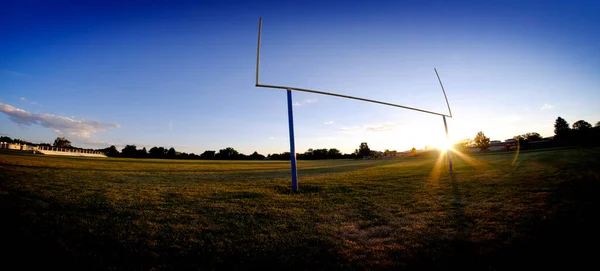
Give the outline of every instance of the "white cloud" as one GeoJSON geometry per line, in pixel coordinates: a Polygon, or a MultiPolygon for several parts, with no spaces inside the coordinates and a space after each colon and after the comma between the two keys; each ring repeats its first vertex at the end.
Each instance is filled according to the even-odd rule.
{"type": "Polygon", "coordinates": [[[310,104],[316,103],[318,101],[315,99],[306,99],[304,100],[299,102],[295,102],[294,101],[293,106],[300,106],[310,104]]]}
{"type": "Polygon", "coordinates": [[[372,124],[368,125],[356,126],[342,127],[337,130],[347,133],[371,132],[380,132],[391,131],[402,124],[403,123],[397,122],[387,122],[389,123],[372,124]]]}
{"type": "Polygon", "coordinates": [[[334,123],[334,121],[327,121],[323,124],[328,125],[330,125],[334,123]]]}
{"type": "Polygon", "coordinates": [[[352,126],[346,127],[347,126],[337,129],[345,133],[356,133],[364,131],[363,127],[361,126],[352,126]]]}
{"type": "Polygon", "coordinates": [[[23,101],[27,100],[23,97],[22,97],[18,100],[23,101]]]}
{"type": "Polygon", "coordinates": [[[553,106],[549,104],[544,104],[541,108],[541,110],[549,110],[553,108],[555,106],[553,106]]]}
{"type": "Polygon", "coordinates": [[[92,120],[77,120],[72,118],[50,114],[32,113],[22,109],[11,106],[11,105],[0,103],[0,111],[8,116],[11,121],[20,125],[39,125],[51,129],[61,135],[72,137],[90,142],[98,142],[98,140],[93,138],[93,135],[98,132],[102,132],[111,129],[120,127],[118,124],[104,123],[92,120]]]}

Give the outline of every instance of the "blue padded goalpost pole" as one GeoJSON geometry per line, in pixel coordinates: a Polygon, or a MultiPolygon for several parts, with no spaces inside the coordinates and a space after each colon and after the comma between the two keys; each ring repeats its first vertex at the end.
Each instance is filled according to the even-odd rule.
{"type": "Polygon", "coordinates": [[[288,115],[289,133],[290,145],[290,159],[291,163],[292,183],[292,188],[293,192],[297,192],[298,188],[297,173],[297,168],[295,148],[294,130],[293,123],[292,94],[290,89],[287,89],[287,93],[288,115]]]}

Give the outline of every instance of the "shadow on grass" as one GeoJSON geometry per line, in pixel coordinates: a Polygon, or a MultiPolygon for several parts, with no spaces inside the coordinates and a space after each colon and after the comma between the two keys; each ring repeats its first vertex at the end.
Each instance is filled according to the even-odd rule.
{"type": "Polygon", "coordinates": [[[298,191],[294,192],[291,187],[291,185],[289,186],[277,186],[272,189],[276,192],[276,193],[289,195],[298,194],[311,194],[318,193],[322,192],[323,188],[319,186],[308,184],[303,184],[298,186],[298,191]]]}
{"type": "MultiPolygon", "coordinates": [[[[245,269],[336,269],[343,261],[335,250],[335,244],[327,238],[313,232],[315,225],[277,219],[267,213],[242,212],[215,207],[201,207],[196,211],[201,215],[200,220],[188,221],[177,215],[152,214],[157,210],[147,209],[125,208],[115,209],[106,203],[107,198],[100,195],[90,195],[90,205],[78,205],[60,204],[38,196],[0,190],[0,216],[4,222],[0,224],[0,248],[5,252],[3,264],[21,269],[44,269],[105,270],[109,269],[130,270],[147,270],[157,268],[164,270],[187,270],[210,269],[232,270],[245,269]],[[153,223],[159,228],[153,233],[149,233],[145,223],[153,223]],[[191,225],[198,223],[197,227],[179,228],[180,223],[191,225]],[[288,236],[283,242],[275,236],[282,234],[288,236]],[[290,224],[284,229],[279,229],[280,222],[290,224]],[[279,220],[278,225],[272,223],[279,220]]],[[[255,199],[259,193],[228,193],[227,198],[255,199]]],[[[175,194],[163,194],[164,199],[176,202],[181,199],[175,194]]]]}
{"type": "Polygon", "coordinates": [[[459,185],[456,179],[456,175],[453,171],[449,173],[450,178],[450,182],[452,194],[452,215],[456,228],[459,237],[466,238],[466,230],[471,223],[472,225],[472,220],[465,216],[463,198],[460,191],[459,185]]]}

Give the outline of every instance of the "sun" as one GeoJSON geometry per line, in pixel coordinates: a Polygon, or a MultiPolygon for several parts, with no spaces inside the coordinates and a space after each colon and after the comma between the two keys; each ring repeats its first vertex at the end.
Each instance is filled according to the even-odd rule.
{"type": "Polygon", "coordinates": [[[433,146],[443,152],[445,152],[453,147],[451,143],[448,139],[442,139],[435,143],[433,146]]]}

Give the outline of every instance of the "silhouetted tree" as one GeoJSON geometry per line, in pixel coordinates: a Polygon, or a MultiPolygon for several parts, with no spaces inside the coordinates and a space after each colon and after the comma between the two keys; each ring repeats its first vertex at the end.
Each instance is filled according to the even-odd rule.
{"type": "Polygon", "coordinates": [[[521,137],[529,141],[536,141],[541,140],[543,139],[539,133],[535,132],[532,132],[528,133],[521,135],[521,137]]]}
{"type": "Polygon", "coordinates": [[[148,155],[147,151],[145,147],[142,148],[144,149],[137,150],[136,153],[135,157],[138,158],[146,158],[148,155]]]}
{"type": "Polygon", "coordinates": [[[113,145],[111,145],[111,146],[102,150],[106,156],[111,157],[117,157],[119,156],[119,152],[115,146],[113,145]]]}
{"type": "Polygon", "coordinates": [[[166,156],[168,159],[172,159],[176,158],[176,154],[177,154],[175,149],[172,147],[167,151],[166,156]]]}
{"type": "Polygon", "coordinates": [[[71,148],[71,142],[67,139],[64,137],[57,137],[54,142],[53,145],[54,147],[61,148],[71,148]]]}
{"type": "Polygon", "coordinates": [[[556,145],[569,145],[575,143],[574,137],[572,132],[567,121],[560,117],[558,117],[555,122],[554,127],[555,127],[554,131],[555,135],[554,137],[554,141],[556,145]]]}
{"type": "Polygon", "coordinates": [[[583,130],[592,128],[591,124],[583,120],[579,120],[573,124],[573,129],[576,130],[583,130]]]}
{"type": "Polygon", "coordinates": [[[589,145],[590,144],[599,144],[593,141],[597,141],[598,135],[600,135],[597,128],[595,129],[592,128],[591,124],[583,120],[579,120],[573,124],[573,133],[571,137],[572,143],[589,145]]]}
{"type": "Polygon", "coordinates": [[[137,147],[134,145],[127,145],[122,149],[121,154],[124,157],[132,158],[136,157],[137,147]]]}
{"type": "Polygon", "coordinates": [[[330,148],[327,153],[327,157],[330,159],[338,159],[342,158],[342,154],[339,150],[335,148],[330,148]]]}
{"type": "Polygon", "coordinates": [[[327,159],[328,149],[315,149],[313,152],[313,159],[327,159]]]}
{"type": "Polygon", "coordinates": [[[311,148],[310,147],[307,151],[302,154],[300,154],[296,157],[300,160],[310,160],[314,159],[313,155],[314,150],[311,148]]]}
{"type": "Polygon", "coordinates": [[[368,146],[367,142],[362,142],[359,147],[359,156],[362,158],[369,156],[370,156],[371,152],[370,148],[368,146]]]}
{"type": "Polygon", "coordinates": [[[597,123],[596,121],[595,127],[600,127],[600,121],[598,121],[597,123]]]}
{"type": "Polygon", "coordinates": [[[200,159],[215,159],[215,155],[216,151],[208,150],[206,151],[205,151],[200,155],[200,159]]]}
{"type": "Polygon", "coordinates": [[[153,158],[165,158],[166,156],[167,150],[163,147],[152,147],[149,151],[149,156],[153,158]]]}
{"type": "Polygon", "coordinates": [[[482,151],[489,149],[490,145],[490,139],[487,137],[485,135],[482,131],[479,131],[474,139],[474,143],[476,147],[477,147],[482,151]]]}
{"type": "Polygon", "coordinates": [[[261,154],[260,154],[256,151],[250,155],[249,158],[252,160],[264,160],[265,158],[265,156],[261,154]]]}
{"type": "Polygon", "coordinates": [[[227,147],[227,148],[219,150],[215,157],[218,159],[225,160],[230,160],[235,159],[238,157],[239,153],[238,151],[231,147],[227,147]]]}
{"type": "Polygon", "coordinates": [[[566,133],[570,130],[569,127],[569,125],[567,121],[560,117],[558,117],[555,122],[554,128],[555,126],[554,132],[557,136],[561,134],[566,133]]]}

